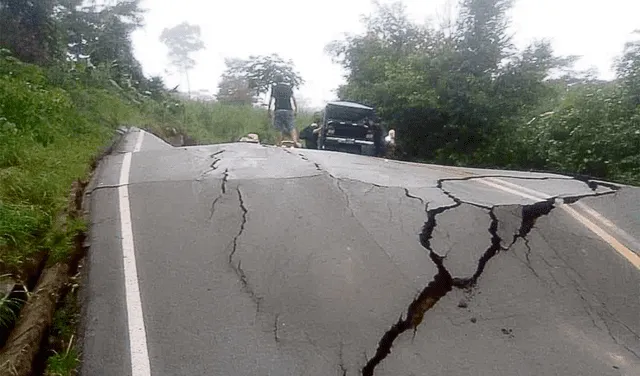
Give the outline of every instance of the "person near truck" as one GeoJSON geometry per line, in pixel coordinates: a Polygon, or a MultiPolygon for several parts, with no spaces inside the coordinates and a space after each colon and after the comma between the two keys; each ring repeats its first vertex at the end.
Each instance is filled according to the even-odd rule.
{"type": "Polygon", "coordinates": [[[308,149],[318,149],[318,144],[319,134],[322,128],[322,116],[318,113],[314,113],[313,120],[312,124],[304,128],[300,133],[299,138],[305,140],[305,147],[308,149]]]}
{"type": "Polygon", "coordinates": [[[297,103],[294,95],[292,86],[285,82],[282,76],[278,76],[274,79],[275,83],[272,87],[268,110],[269,117],[271,118],[271,109],[272,103],[274,104],[273,125],[279,133],[278,134],[277,144],[281,147],[284,137],[290,137],[294,143],[295,147],[301,147],[294,121],[297,114],[297,103]]]}

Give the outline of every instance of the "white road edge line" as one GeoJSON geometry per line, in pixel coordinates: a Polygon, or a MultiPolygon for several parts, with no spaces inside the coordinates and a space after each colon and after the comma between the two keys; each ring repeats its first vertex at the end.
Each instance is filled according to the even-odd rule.
{"type": "Polygon", "coordinates": [[[137,137],[135,146],[133,152],[140,152],[141,150],[145,132],[141,130],[140,130],[137,137]]]}
{"type": "MultiPolygon", "coordinates": [[[[602,228],[580,213],[573,208],[563,203],[558,206],[561,208],[598,236],[612,247],[617,252],[638,269],[640,269],[640,256],[628,248],[602,228]]],[[[477,179],[485,184],[516,195],[536,201],[552,198],[547,194],[540,192],[512,183],[500,179],[490,178],[492,180],[486,180],[488,178],[477,179]],[[504,185],[512,187],[510,188],[504,185]]],[[[590,214],[597,220],[605,219],[602,223],[607,226],[611,225],[615,227],[611,222],[607,220],[592,209],[590,214]]]]}
{"type": "MultiPolygon", "coordinates": [[[[125,153],[120,174],[118,192],[121,229],[121,240],[124,270],[126,304],[132,376],[151,376],[144,319],[143,315],[136,263],[130,206],[128,185],[131,165],[132,153],[125,153]]],[[[138,142],[143,138],[139,135],[138,142]]]]}

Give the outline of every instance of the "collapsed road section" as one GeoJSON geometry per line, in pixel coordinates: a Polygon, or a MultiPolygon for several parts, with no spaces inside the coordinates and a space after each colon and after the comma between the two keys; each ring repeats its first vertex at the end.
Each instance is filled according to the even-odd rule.
{"type": "MultiPolygon", "coordinates": [[[[521,221],[519,228],[513,234],[510,243],[503,245],[503,240],[498,233],[500,222],[495,212],[497,208],[504,205],[485,205],[474,202],[465,202],[447,190],[443,188],[443,182],[450,180],[458,181],[484,178],[480,175],[471,177],[438,180],[436,186],[456,204],[429,209],[427,204],[427,221],[419,237],[422,245],[428,252],[438,271],[434,278],[409,306],[404,316],[385,333],[379,342],[375,355],[368,360],[362,371],[363,376],[373,375],[377,365],[389,355],[394,341],[400,334],[410,329],[414,329],[414,336],[418,325],[422,322],[425,312],[430,309],[445,295],[454,288],[467,290],[473,288],[482,274],[488,262],[500,252],[508,252],[520,239],[526,248],[526,264],[530,271],[539,278],[530,261],[532,249],[527,235],[531,232],[538,218],[549,214],[554,208],[554,202],[559,197],[542,197],[532,204],[515,206],[511,205],[509,209],[517,208],[521,211],[520,215],[521,221]],[[451,274],[444,265],[446,257],[441,253],[434,250],[431,245],[431,238],[436,225],[436,216],[446,211],[454,210],[461,205],[472,205],[486,209],[491,220],[488,232],[490,236],[489,247],[478,260],[476,269],[473,275],[456,277],[451,274]]],[[[591,191],[580,191],[575,195],[565,195],[560,198],[560,205],[578,202],[581,198],[595,196],[615,194],[619,187],[611,184],[600,184],[577,179],[591,191]]],[[[523,187],[521,193],[515,190],[516,195],[532,198],[527,192],[536,192],[523,187]]],[[[627,331],[635,340],[639,339],[636,331],[628,326],[624,326],[627,331]]],[[[632,355],[639,356],[635,350],[626,345],[622,344],[632,355]]],[[[543,177],[536,179],[527,177],[523,179],[538,180],[549,180],[553,177],[543,177]]],[[[517,185],[511,183],[507,185],[507,191],[513,191],[512,187],[517,185]]],[[[415,197],[410,194],[410,190],[405,188],[408,197],[415,197]]],[[[619,344],[618,338],[613,337],[614,341],[619,344]]],[[[329,176],[336,178],[330,171],[329,176]]],[[[316,166],[320,168],[316,161],[316,166]]]]}
{"type": "Polygon", "coordinates": [[[431,259],[437,267],[438,272],[434,278],[409,306],[404,319],[402,318],[387,331],[379,343],[375,356],[370,359],[362,370],[362,376],[373,376],[377,365],[390,353],[394,341],[399,335],[408,330],[413,329],[414,333],[422,322],[426,313],[430,309],[443,297],[454,288],[465,289],[473,288],[482,274],[487,263],[500,251],[507,251],[519,238],[528,243],[527,235],[532,229],[537,218],[550,212],[554,206],[549,201],[522,207],[522,222],[510,245],[506,247],[502,247],[502,240],[498,234],[499,221],[492,208],[488,210],[491,221],[488,231],[490,235],[490,246],[478,261],[475,273],[468,277],[453,277],[444,265],[445,258],[432,249],[431,244],[432,235],[437,224],[436,217],[445,211],[457,208],[462,202],[456,199],[456,205],[448,207],[442,207],[434,209],[426,209],[428,218],[419,237],[421,244],[429,253],[431,259]]]}
{"type": "MultiPolygon", "coordinates": [[[[140,152],[132,157],[129,189],[136,256],[151,368],[154,374],[212,374],[407,375],[415,374],[454,375],[491,374],[500,375],[525,374],[631,375],[638,363],[639,303],[627,298],[637,295],[638,270],[605,240],[562,208],[571,207],[588,216],[578,205],[586,201],[593,206],[608,199],[622,214],[640,195],[631,188],[592,187],[575,179],[550,174],[471,170],[422,165],[320,151],[292,151],[243,143],[140,152]]],[[[85,375],[127,374],[126,313],[121,295],[121,260],[117,259],[117,215],[113,215],[113,192],[106,188],[96,191],[93,212],[90,289],[100,292],[89,304],[90,335],[85,337],[85,375]],[[112,351],[105,356],[104,343],[112,351]]],[[[601,214],[633,238],[633,215],[601,214]]],[[[593,224],[602,227],[602,222],[592,218],[593,224]]]]}

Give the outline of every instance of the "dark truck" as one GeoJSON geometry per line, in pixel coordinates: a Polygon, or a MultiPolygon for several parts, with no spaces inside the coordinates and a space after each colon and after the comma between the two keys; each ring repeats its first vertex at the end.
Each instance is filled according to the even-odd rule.
{"type": "Polygon", "coordinates": [[[384,130],[381,124],[376,121],[375,109],[355,102],[339,101],[334,102],[329,102],[325,107],[322,126],[318,140],[318,149],[323,150],[329,150],[374,156],[380,156],[384,155],[384,130]]]}

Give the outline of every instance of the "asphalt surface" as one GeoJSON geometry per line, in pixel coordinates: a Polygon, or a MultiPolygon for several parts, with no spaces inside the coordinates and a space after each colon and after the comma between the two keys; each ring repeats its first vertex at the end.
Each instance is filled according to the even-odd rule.
{"type": "Polygon", "coordinates": [[[90,189],[92,217],[82,344],[83,376],[223,375],[640,375],[640,271],[636,265],[640,232],[640,188],[591,184],[560,175],[471,169],[416,164],[322,151],[280,148],[244,143],[174,148],[147,133],[141,140],[135,130],[101,163],[90,189]],[[132,371],[133,336],[128,325],[128,300],[125,279],[118,191],[122,166],[131,158],[128,186],[138,284],[151,372],[132,371]],[[611,236],[603,237],[579,219],[580,215],[611,236]]]}

